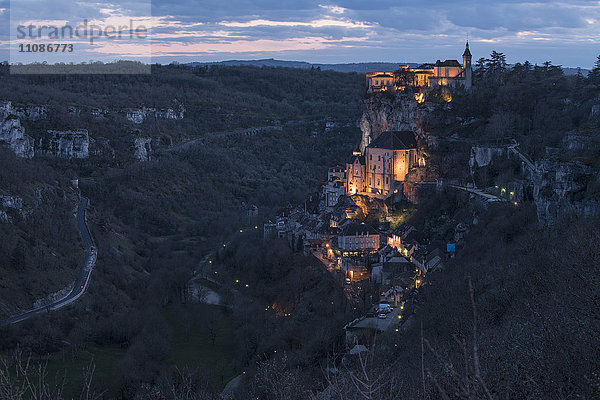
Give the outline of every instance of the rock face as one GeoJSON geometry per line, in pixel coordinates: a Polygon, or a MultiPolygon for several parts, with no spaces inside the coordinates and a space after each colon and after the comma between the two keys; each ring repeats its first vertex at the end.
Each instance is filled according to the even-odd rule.
{"type": "Polygon", "coordinates": [[[585,150],[590,148],[594,148],[598,146],[599,141],[596,136],[580,134],[576,132],[570,132],[562,138],[562,149],[569,151],[580,151],[585,150]]]}
{"type": "Polygon", "coordinates": [[[471,147],[469,164],[471,169],[478,167],[483,167],[489,165],[492,161],[492,157],[497,157],[506,156],[508,149],[506,146],[502,147],[476,146],[471,147]]]}
{"type": "Polygon", "coordinates": [[[33,139],[25,134],[25,130],[18,115],[19,111],[12,106],[11,102],[2,102],[0,105],[0,141],[7,143],[14,152],[21,157],[30,158],[34,156],[33,139]]]}
{"type": "Polygon", "coordinates": [[[179,105],[176,109],[172,108],[157,110],[153,108],[142,107],[141,109],[134,109],[126,111],[126,118],[130,121],[136,124],[140,124],[144,122],[145,119],[152,116],[158,119],[168,119],[179,120],[184,118],[185,109],[183,105],[179,105]]]}
{"type": "Polygon", "coordinates": [[[594,215],[598,207],[598,200],[590,196],[590,186],[600,185],[600,175],[589,166],[576,162],[566,162],[546,159],[536,162],[536,169],[529,174],[533,185],[533,195],[537,210],[539,223],[546,225],[552,225],[560,215],[567,213],[573,213],[584,216],[594,215]]]}
{"type": "Polygon", "coordinates": [[[10,209],[14,210],[23,215],[23,200],[21,197],[0,195],[0,222],[4,223],[8,223],[12,222],[11,216],[7,213],[10,209]]]}
{"type": "MultiPolygon", "coordinates": [[[[512,158],[521,163],[520,173],[509,182],[496,182],[497,186],[486,189],[509,201],[520,201],[525,198],[532,200],[536,207],[539,224],[552,226],[561,215],[572,213],[582,216],[589,216],[594,214],[598,207],[598,198],[600,194],[600,176],[592,167],[576,161],[563,161],[555,157],[542,159],[533,163],[520,157],[518,152],[508,146],[502,147],[475,146],[471,148],[470,161],[471,174],[478,168],[493,165],[497,168],[509,168],[504,160],[512,158]]],[[[568,155],[570,151],[580,152],[584,148],[593,144],[593,139],[573,133],[564,136],[561,148],[557,150],[558,155],[568,155]]]]}
{"type": "Polygon", "coordinates": [[[25,130],[21,125],[20,119],[12,114],[5,118],[0,115],[0,141],[7,143],[17,156],[27,158],[32,158],[34,154],[33,139],[25,134],[25,130]]]}
{"type": "Polygon", "coordinates": [[[144,121],[147,116],[147,110],[145,107],[140,110],[131,110],[127,111],[126,116],[127,120],[128,120],[136,124],[140,124],[144,121]]]}
{"type": "Polygon", "coordinates": [[[21,119],[28,120],[34,120],[45,119],[47,116],[47,112],[48,110],[46,106],[34,106],[32,105],[20,107],[21,106],[15,106],[9,101],[0,101],[0,114],[6,113],[8,115],[15,115],[21,119]]]}
{"type": "Polygon", "coordinates": [[[334,208],[333,213],[337,220],[341,221],[345,219],[355,219],[359,220],[368,219],[381,219],[387,217],[389,214],[388,208],[383,200],[362,195],[354,195],[350,196],[341,196],[334,208]]]}
{"type": "Polygon", "coordinates": [[[411,130],[423,135],[422,126],[423,118],[428,111],[426,105],[420,105],[411,94],[398,94],[394,95],[382,94],[370,97],[365,100],[366,109],[363,114],[360,123],[360,127],[363,134],[363,138],[361,144],[361,151],[373,140],[379,136],[382,132],[397,130],[411,130]]]}
{"type": "Polygon", "coordinates": [[[80,159],[89,157],[89,135],[87,130],[65,131],[61,131],[49,130],[45,138],[41,139],[39,145],[40,152],[68,159],[76,158],[80,159]]]}
{"type": "Polygon", "coordinates": [[[89,136],[87,130],[67,131],[57,131],[49,130],[45,136],[36,141],[31,137],[25,134],[25,130],[21,123],[21,119],[25,119],[34,120],[46,117],[47,109],[45,106],[31,106],[16,108],[12,106],[11,102],[0,102],[0,141],[8,144],[18,157],[32,158],[37,151],[40,154],[49,154],[64,158],[86,158],[90,155],[88,151],[89,145],[89,136]]]}
{"type": "Polygon", "coordinates": [[[146,161],[150,160],[151,149],[151,145],[152,139],[144,137],[138,137],[133,140],[134,152],[134,156],[136,160],[142,161],[146,161]]]}

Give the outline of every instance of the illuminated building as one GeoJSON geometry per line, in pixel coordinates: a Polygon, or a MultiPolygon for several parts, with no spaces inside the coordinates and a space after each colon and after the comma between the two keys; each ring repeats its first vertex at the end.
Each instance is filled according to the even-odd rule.
{"type": "Polygon", "coordinates": [[[376,230],[367,224],[355,222],[351,222],[344,227],[338,238],[337,248],[345,255],[348,254],[361,254],[375,252],[380,246],[380,235],[376,230]]]}
{"type": "Polygon", "coordinates": [[[399,183],[403,182],[411,168],[417,166],[417,148],[416,133],[409,131],[389,131],[381,134],[366,147],[364,155],[354,156],[353,160],[346,166],[347,173],[346,188],[348,194],[363,194],[380,198],[386,198],[397,191],[399,183]]]}
{"type": "Polygon", "coordinates": [[[402,91],[409,86],[417,88],[429,88],[439,86],[462,86],[467,89],[471,88],[472,84],[472,56],[467,41],[465,50],[462,57],[463,61],[462,66],[458,61],[453,59],[443,61],[437,60],[435,64],[423,64],[415,68],[411,68],[409,64],[400,64],[398,70],[394,72],[369,72],[366,74],[368,93],[374,93],[384,91],[402,91]]]}

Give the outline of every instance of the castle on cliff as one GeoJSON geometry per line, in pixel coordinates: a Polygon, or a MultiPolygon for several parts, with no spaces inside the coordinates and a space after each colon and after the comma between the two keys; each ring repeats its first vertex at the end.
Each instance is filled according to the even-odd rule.
{"type": "Polygon", "coordinates": [[[467,40],[465,51],[462,57],[463,61],[462,65],[455,59],[442,61],[438,60],[433,64],[423,64],[415,68],[411,68],[409,64],[400,64],[398,70],[394,72],[369,72],[366,74],[367,88],[367,93],[374,93],[384,91],[402,91],[407,87],[429,88],[438,86],[463,87],[467,89],[471,88],[472,84],[472,57],[467,40]]]}
{"type": "MultiPolygon", "coordinates": [[[[409,198],[410,188],[417,184],[421,183],[419,170],[424,169],[426,162],[417,133],[405,124],[397,123],[388,128],[394,129],[375,134],[372,130],[361,126],[363,133],[361,144],[353,154],[353,158],[343,166],[330,168],[327,181],[323,187],[324,206],[331,210],[337,203],[339,198],[346,195],[363,195],[374,198],[385,199],[397,194],[409,198]]],[[[472,55],[467,41],[463,56],[462,66],[457,60],[438,61],[434,64],[424,64],[412,69],[409,64],[401,64],[396,72],[370,72],[366,73],[367,93],[392,92],[402,92],[408,87],[420,89],[410,96],[412,102],[424,103],[427,90],[442,87],[471,89],[472,83],[472,55]]],[[[446,101],[451,102],[451,94],[446,101]]]]}

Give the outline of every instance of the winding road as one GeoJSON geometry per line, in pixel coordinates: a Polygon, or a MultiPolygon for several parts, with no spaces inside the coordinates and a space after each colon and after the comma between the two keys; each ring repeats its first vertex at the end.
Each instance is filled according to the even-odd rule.
{"type": "Polygon", "coordinates": [[[57,310],[75,301],[84,294],[89,283],[90,277],[96,262],[97,256],[97,251],[86,222],[86,210],[90,200],[85,197],[81,196],[80,202],[76,218],[79,231],[85,246],[85,259],[77,280],[76,280],[73,288],[68,295],[47,305],[26,312],[7,319],[0,322],[0,326],[5,326],[17,323],[23,321],[41,313],[57,310]]]}

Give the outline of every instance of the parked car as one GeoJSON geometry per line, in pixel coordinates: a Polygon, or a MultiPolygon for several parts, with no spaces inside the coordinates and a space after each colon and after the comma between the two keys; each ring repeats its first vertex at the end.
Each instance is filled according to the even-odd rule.
{"type": "Polygon", "coordinates": [[[379,312],[382,313],[388,313],[392,312],[393,309],[392,308],[389,304],[379,304],[378,309],[379,312]]]}

